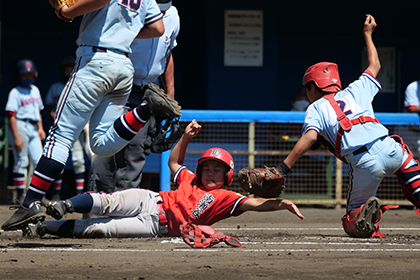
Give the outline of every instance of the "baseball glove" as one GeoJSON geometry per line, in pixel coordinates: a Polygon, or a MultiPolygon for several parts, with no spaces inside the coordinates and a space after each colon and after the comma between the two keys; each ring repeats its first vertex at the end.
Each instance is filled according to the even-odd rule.
{"type": "Polygon", "coordinates": [[[143,100],[147,100],[149,108],[152,112],[152,115],[160,115],[169,114],[175,118],[180,117],[182,113],[181,111],[181,107],[176,100],[167,95],[163,89],[152,83],[150,83],[146,86],[148,87],[145,91],[143,100]]]}
{"type": "Polygon", "coordinates": [[[59,18],[63,20],[68,22],[72,22],[72,19],[70,19],[66,18],[61,15],[61,8],[66,5],[69,7],[70,7],[77,3],[80,0],[49,0],[49,2],[54,9],[57,16],[59,18]]]}
{"type": "Polygon", "coordinates": [[[285,177],[274,167],[267,167],[258,169],[244,168],[239,171],[238,178],[240,186],[246,191],[250,193],[259,197],[268,198],[274,198],[279,196],[285,188],[285,177]]]}

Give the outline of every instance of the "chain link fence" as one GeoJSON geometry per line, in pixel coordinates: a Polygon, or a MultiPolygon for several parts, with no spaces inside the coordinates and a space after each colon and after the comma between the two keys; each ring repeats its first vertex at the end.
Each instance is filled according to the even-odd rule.
{"type": "MultiPolygon", "coordinates": [[[[194,171],[197,165],[197,161],[206,149],[213,147],[219,147],[231,152],[235,162],[235,180],[229,189],[246,195],[240,187],[237,181],[237,174],[240,169],[248,166],[252,167],[277,166],[290,153],[301,134],[304,113],[278,112],[271,112],[197,111],[183,112],[181,119],[184,128],[194,117],[203,126],[197,137],[193,138],[187,150],[186,158],[184,163],[190,170],[194,171]]],[[[345,206],[349,179],[349,168],[323,147],[314,151],[308,151],[296,164],[287,178],[286,189],[282,197],[292,199],[296,203],[301,204],[329,206],[339,208],[345,206]]],[[[419,144],[420,134],[417,114],[406,114],[378,113],[377,117],[389,130],[390,134],[400,134],[418,159],[419,156],[419,144]]],[[[377,196],[386,204],[412,205],[405,198],[395,175],[385,177],[378,190],[377,196]]],[[[171,184],[171,189],[177,187],[171,184]]]]}

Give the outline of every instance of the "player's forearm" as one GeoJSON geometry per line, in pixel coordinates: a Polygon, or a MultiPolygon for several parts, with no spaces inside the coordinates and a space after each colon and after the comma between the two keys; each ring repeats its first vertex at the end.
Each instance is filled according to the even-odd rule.
{"type": "Polygon", "coordinates": [[[172,150],[169,159],[168,164],[172,172],[175,172],[178,168],[177,169],[178,166],[183,164],[185,158],[186,152],[186,150],[190,141],[190,139],[183,134],[179,141],[178,142],[172,150]]]}
{"type": "Polygon", "coordinates": [[[318,134],[315,130],[310,130],[302,136],[296,144],[291,152],[284,161],[284,162],[290,169],[295,164],[297,160],[305,154],[315,142],[317,139],[318,134]]]}
{"type": "Polygon", "coordinates": [[[13,136],[15,139],[20,138],[20,136],[18,132],[17,125],[16,117],[14,116],[10,116],[9,119],[9,126],[13,136]]]}
{"type": "Polygon", "coordinates": [[[170,54],[170,55],[167,62],[164,73],[162,74],[161,78],[165,86],[166,91],[167,95],[175,99],[174,94],[175,90],[174,85],[174,64],[172,54],[170,54]]]}
{"type": "Polygon", "coordinates": [[[138,39],[148,39],[162,36],[163,35],[165,30],[164,26],[163,21],[161,18],[160,20],[144,26],[140,31],[136,37],[138,39]]]}
{"type": "Polygon", "coordinates": [[[374,76],[375,77],[376,77],[380,70],[381,66],[378,54],[371,35],[370,36],[365,34],[365,40],[367,49],[367,53],[369,65],[367,69],[367,70],[371,71],[374,76]]]}
{"type": "Polygon", "coordinates": [[[416,106],[418,107],[412,107],[409,109],[406,110],[411,113],[415,113],[420,114],[420,106],[416,106]]]}
{"type": "Polygon", "coordinates": [[[66,6],[62,7],[61,12],[60,10],[61,15],[68,19],[72,19],[78,16],[84,15],[84,14],[95,11],[107,5],[110,1],[111,0],[79,0],[79,1],[70,7],[66,6]]]}
{"type": "Polygon", "coordinates": [[[241,205],[238,209],[238,210],[243,211],[254,211],[261,212],[274,211],[284,209],[283,207],[282,209],[282,199],[273,199],[255,198],[251,198],[242,203],[241,205]]]}

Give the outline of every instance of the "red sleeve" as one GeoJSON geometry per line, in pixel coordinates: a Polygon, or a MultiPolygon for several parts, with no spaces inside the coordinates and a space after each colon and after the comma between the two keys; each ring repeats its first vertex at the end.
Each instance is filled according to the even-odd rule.
{"type": "Polygon", "coordinates": [[[371,71],[369,70],[365,70],[364,73],[366,73],[370,75],[375,78],[375,77],[371,71]]]}
{"type": "Polygon", "coordinates": [[[16,116],[16,112],[10,111],[6,111],[6,114],[9,116],[16,116]]]}

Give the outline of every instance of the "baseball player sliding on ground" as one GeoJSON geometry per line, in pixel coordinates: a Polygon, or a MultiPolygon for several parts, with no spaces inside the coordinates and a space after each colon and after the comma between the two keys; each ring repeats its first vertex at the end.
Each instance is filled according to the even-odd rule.
{"type": "Polygon", "coordinates": [[[286,159],[277,168],[284,176],[288,174],[290,170],[299,158],[321,141],[339,158],[348,164],[350,168],[350,177],[347,202],[347,212],[342,219],[343,228],[349,236],[360,237],[381,236],[379,230],[379,220],[383,212],[390,207],[382,207],[379,199],[375,197],[379,184],[386,175],[396,174],[406,196],[418,209],[420,205],[420,168],[418,162],[413,159],[413,155],[399,136],[388,136],[388,131],[374,116],[372,105],[372,100],[381,88],[381,84],[375,79],[380,69],[380,63],[376,48],[372,39],[372,34],[377,24],[373,16],[367,14],[363,30],[364,39],[366,43],[369,65],[357,81],[352,83],[346,88],[342,90],[337,64],[326,62],[318,63],[308,68],[304,75],[303,80],[311,105],[307,108],[303,129],[303,135],[286,159]]]}
{"type": "MultiPolygon", "coordinates": [[[[139,237],[168,236],[181,236],[184,232],[188,232],[186,243],[196,247],[201,241],[195,238],[200,231],[194,225],[204,225],[209,226],[218,221],[233,216],[237,216],[247,211],[273,211],[286,209],[301,219],[305,218],[291,201],[284,199],[251,198],[222,188],[233,183],[234,163],[232,156],[225,150],[218,148],[213,148],[206,151],[198,161],[198,166],[195,173],[188,170],[183,164],[187,147],[191,139],[199,133],[201,126],[194,119],[186,128],[184,134],[171,152],[168,164],[174,176],[174,181],[178,186],[178,190],[155,192],[143,189],[129,189],[112,193],[87,193],[73,197],[67,200],[53,203],[47,207],[47,212],[57,219],[61,219],[64,214],[73,212],[94,214],[102,217],[85,220],[69,220],[40,222],[35,225],[31,224],[23,231],[35,236],[50,234],[66,237],[139,237]],[[189,233],[190,228],[194,229],[193,233],[189,233]]],[[[208,246],[205,241],[201,246],[208,246]]]]}
{"type": "Polygon", "coordinates": [[[144,101],[133,110],[123,115],[123,109],[131,89],[134,71],[132,64],[128,56],[130,52],[130,45],[135,38],[149,38],[162,36],[164,29],[161,11],[154,0],[105,0],[87,1],[78,2],[70,7],[66,5],[59,8],[57,13],[60,17],[70,19],[83,14],[78,38],[76,42],[78,46],[76,53],[77,57],[74,70],[62,93],[56,112],[56,116],[45,145],[43,155],[37,165],[24,201],[8,221],[1,226],[3,230],[12,230],[25,227],[28,223],[43,220],[45,216],[42,211],[40,202],[53,181],[59,176],[67,161],[70,149],[90,119],[90,140],[92,151],[96,154],[104,156],[110,156],[125,146],[136,134],[149,118],[151,113],[156,114],[166,113],[178,118],[182,114],[178,103],[165,95],[161,95],[149,90],[145,94],[144,101]]]}

